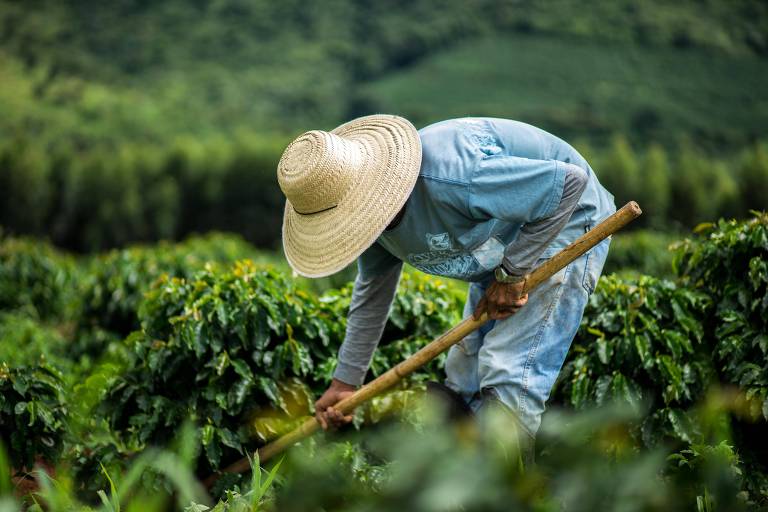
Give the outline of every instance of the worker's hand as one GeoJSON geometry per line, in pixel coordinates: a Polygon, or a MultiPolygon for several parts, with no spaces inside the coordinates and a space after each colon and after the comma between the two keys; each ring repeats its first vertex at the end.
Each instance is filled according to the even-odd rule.
{"type": "Polygon", "coordinates": [[[499,320],[505,319],[514,314],[528,302],[528,294],[522,295],[525,281],[511,284],[494,281],[486,290],[485,294],[479,302],[473,314],[474,319],[478,320],[484,312],[487,312],[490,319],[499,320]]]}
{"type": "Polygon", "coordinates": [[[351,422],[353,417],[352,415],[345,416],[339,411],[333,407],[337,403],[355,392],[355,386],[347,384],[334,378],[329,387],[315,404],[315,416],[324,430],[339,428],[339,427],[351,422]]]}

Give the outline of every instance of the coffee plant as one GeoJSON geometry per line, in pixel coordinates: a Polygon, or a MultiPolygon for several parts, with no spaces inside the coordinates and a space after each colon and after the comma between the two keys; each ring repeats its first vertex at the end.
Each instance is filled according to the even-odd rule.
{"type": "Polygon", "coordinates": [[[255,249],[240,238],[230,235],[210,234],[204,237],[193,237],[179,244],[163,242],[153,246],[135,246],[120,250],[114,250],[93,258],[84,287],[82,321],[83,326],[95,326],[125,336],[139,328],[137,312],[144,294],[155,280],[164,274],[177,277],[188,277],[209,263],[231,263],[238,259],[254,256],[255,249]]]}
{"type": "Polygon", "coordinates": [[[768,420],[768,214],[763,213],[746,222],[721,221],[716,225],[705,225],[700,227],[701,238],[683,241],[679,246],[675,263],[677,271],[686,285],[711,297],[715,305],[710,318],[704,318],[702,324],[714,331],[712,353],[723,380],[744,389],[753,416],[762,415],[764,420],[768,420]]]}
{"type": "Polygon", "coordinates": [[[0,312],[0,361],[5,362],[10,366],[29,365],[35,364],[41,360],[46,360],[61,370],[70,370],[73,362],[65,356],[69,342],[56,329],[42,324],[38,321],[20,312],[0,312]]]}
{"type": "Polygon", "coordinates": [[[666,437],[691,443],[694,427],[685,410],[701,399],[715,377],[708,348],[703,343],[704,331],[699,319],[711,309],[711,302],[707,295],[677,286],[672,282],[643,276],[634,281],[608,276],[601,278],[599,288],[591,298],[581,327],[560,376],[560,384],[556,391],[556,398],[580,410],[620,400],[649,411],[642,425],[642,438],[646,445],[653,446],[666,437]]]}
{"type": "Polygon", "coordinates": [[[697,445],[686,451],[676,453],[663,446],[637,451],[632,444],[631,431],[639,418],[636,412],[619,406],[581,411],[561,411],[546,418],[538,435],[539,452],[535,465],[524,469],[519,465],[517,438],[506,413],[486,416],[484,426],[473,433],[471,425],[446,423],[443,419],[425,414],[417,427],[404,423],[366,433],[362,450],[359,443],[327,443],[315,449],[311,446],[297,447],[289,452],[283,465],[289,471],[283,488],[276,495],[276,510],[297,512],[306,510],[381,511],[401,510],[418,511],[458,510],[467,511],[576,511],[615,510],[637,511],[670,510],[701,510],[742,510],[745,502],[739,495],[738,458],[728,445],[697,445]]]}
{"type": "Polygon", "coordinates": [[[696,237],[682,242],[675,247],[675,271],[679,277],[676,281],[660,280],[646,276],[623,280],[615,276],[603,277],[586,310],[582,324],[559,379],[551,401],[582,409],[616,400],[630,403],[644,412],[634,434],[638,444],[650,447],[665,443],[683,448],[707,442],[714,434],[712,428],[704,428],[702,417],[708,413],[695,406],[715,389],[722,387],[731,413],[720,418],[719,435],[732,436],[749,494],[764,505],[768,505],[767,453],[761,443],[768,415],[768,214],[758,214],[746,222],[728,221],[700,226],[696,237]]]}
{"type": "Polygon", "coordinates": [[[31,366],[10,366],[3,362],[0,366],[0,442],[8,451],[12,466],[18,471],[31,470],[38,460],[56,460],[62,450],[66,427],[67,406],[62,376],[56,369],[44,363],[31,366]]]}
{"type": "MultiPolygon", "coordinates": [[[[316,298],[285,280],[281,275],[243,260],[225,271],[209,267],[188,279],[163,276],[148,293],[139,310],[142,328],[128,338],[138,362],[112,388],[103,404],[114,428],[134,446],[165,441],[174,426],[191,414],[200,424],[207,462],[212,469],[241,452],[255,432],[263,440],[278,432],[268,432],[276,423],[263,422],[263,415],[294,418],[311,413],[310,404],[325,389],[332,375],[336,353],[344,335],[345,319],[351,292],[349,287],[316,298]],[[248,418],[252,428],[244,426],[248,418]]],[[[452,325],[461,296],[439,281],[405,273],[372,375],[377,375],[409,353],[415,352],[426,340],[452,325]]]]}
{"type": "Polygon", "coordinates": [[[0,310],[21,310],[37,319],[50,320],[66,320],[76,312],[78,296],[77,292],[78,274],[74,259],[58,251],[46,243],[23,238],[0,238],[0,310]]]}

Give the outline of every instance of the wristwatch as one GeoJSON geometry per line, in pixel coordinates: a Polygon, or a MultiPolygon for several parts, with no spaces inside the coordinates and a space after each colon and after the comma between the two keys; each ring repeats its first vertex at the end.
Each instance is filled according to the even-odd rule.
{"type": "Polygon", "coordinates": [[[503,264],[498,266],[495,270],[494,274],[497,282],[508,284],[513,284],[521,282],[526,279],[526,275],[520,276],[512,275],[504,268],[503,264]]]}

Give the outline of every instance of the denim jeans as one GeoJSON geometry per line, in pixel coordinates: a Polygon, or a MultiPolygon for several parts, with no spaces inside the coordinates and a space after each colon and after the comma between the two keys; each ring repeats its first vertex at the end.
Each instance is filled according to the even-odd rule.
{"type": "MultiPolygon", "coordinates": [[[[483,405],[483,397],[493,396],[515,413],[521,425],[531,437],[536,435],[548,397],[579,327],[585,307],[601,273],[607,255],[610,239],[606,239],[530,292],[528,303],[515,314],[503,320],[491,320],[450,349],[446,363],[446,385],[461,395],[474,412],[483,405]]],[[[464,317],[470,316],[492,280],[470,284],[464,311],[464,317]]]]}

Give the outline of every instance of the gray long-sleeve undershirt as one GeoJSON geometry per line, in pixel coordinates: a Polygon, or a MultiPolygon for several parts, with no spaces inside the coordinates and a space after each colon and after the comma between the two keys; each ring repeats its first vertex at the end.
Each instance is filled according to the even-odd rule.
{"type": "Polygon", "coordinates": [[[334,374],[335,378],[351,385],[361,385],[370,364],[374,352],[385,326],[401,273],[402,263],[401,261],[385,273],[366,279],[359,273],[354,283],[353,293],[347,320],[345,339],[339,351],[337,367],[334,374]]]}
{"type": "MultiPolygon", "coordinates": [[[[387,320],[388,315],[397,287],[403,263],[399,263],[384,273],[364,280],[359,273],[355,281],[347,322],[345,339],[339,351],[338,362],[334,375],[336,379],[351,385],[358,385],[362,384],[387,320]]],[[[527,274],[543,252],[556,237],[571,217],[587,184],[588,178],[586,171],[574,165],[565,165],[566,170],[562,195],[558,206],[551,216],[523,225],[517,237],[505,248],[503,266],[514,275],[521,276],[527,274]]]]}

